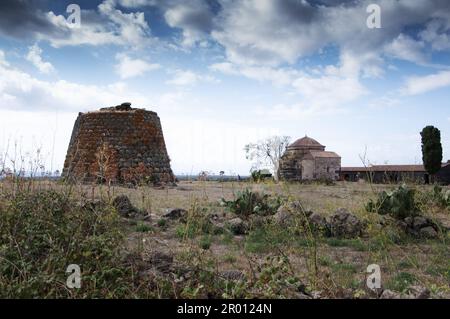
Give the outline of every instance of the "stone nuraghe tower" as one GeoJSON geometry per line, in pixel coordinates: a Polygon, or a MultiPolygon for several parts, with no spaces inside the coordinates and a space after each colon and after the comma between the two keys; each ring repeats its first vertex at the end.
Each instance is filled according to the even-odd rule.
{"type": "Polygon", "coordinates": [[[170,160],[167,152],[159,117],[155,112],[132,108],[130,103],[124,103],[118,106],[105,108],[92,112],[80,113],[75,122],[63,170],[62,176],[70,180],[86,182],[96,182],[135,183],[144,181],[155,184],[164,183],[174,183],[175,179],[170,166],[170,160]]]}

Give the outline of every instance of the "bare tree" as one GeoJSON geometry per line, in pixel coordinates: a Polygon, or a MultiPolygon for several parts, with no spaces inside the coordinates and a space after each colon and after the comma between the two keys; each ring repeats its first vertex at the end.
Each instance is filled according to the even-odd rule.
{"type": "Polygon", "coordinates": [[[246,152],[246,157],[248,160],[255,161],[253,165],[253,169],[258,169],[262,167],[270,167],[272,168],[275,180],[279,181],[278,180],[278,176],[279,162],[281,157],[284,153],[290,142],[291,138],[288,136],[274,136],[261,140],[256,143],[251,143],[246,145],[244,149],[246,152]]]}

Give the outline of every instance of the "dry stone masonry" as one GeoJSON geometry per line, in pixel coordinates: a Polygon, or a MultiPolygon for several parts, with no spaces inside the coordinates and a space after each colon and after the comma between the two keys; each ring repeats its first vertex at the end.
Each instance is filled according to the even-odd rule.
{"type": "Polygon", "coordinates": [[[280,162],[279,171],[280,178],[289,181],[322,180],[336,180],[339,178],[339,174],[341,167],[341,157],[334,152],[325,151],[325,146],[310,137],[305,136],[305,137],[299,139],[289,146],[281,158],[280,162]]]}
{"type": "Polygon", "coordinates": [[[79,113],[74,126],[66,158],[62,175],[72,180],[87,182],[99,181],[103,182],[130,183],[147,182],[156,184],[163,183],[175,183],[175,178],[171,169],[159,117],[155,112],[140,109],[132,108],[130,103],[124,103],[114,107],[103,108],[97,111],[83,113],[79,113]]]}

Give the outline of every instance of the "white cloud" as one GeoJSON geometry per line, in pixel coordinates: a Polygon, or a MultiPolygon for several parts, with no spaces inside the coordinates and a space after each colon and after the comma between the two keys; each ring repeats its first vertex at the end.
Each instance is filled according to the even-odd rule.
{"type": "Polygon", "coordinates": [[[213,27],[213,19],[214,15],[208,2],[203,0],[192,0],[188,1],[180,0],[115,0],[122,6],[128,8],[152,7],[156,7],[161,11],[166,22],[172,28],[180,29],[182,34],[181,43],[183,47],[191,47],[197,43],[201,45],[204,45],[206,37],[207,39],[213,27]]]}
{"type": "Polygon", "coordinates": [[[212,64],[209,68],[214,71],[217,71],[229,75],[241,75],[254,80],[266,82],[270,82],[277,86],[285,86],[291,84],[300,73],[300,72],[295,70],[291,68],[277,68],[265,66],[256,66],[236,65],[232,63],[228,62],[222,62],[220,63],[212,64]]]}
{"type": "Polygon", "coordinates": [[[9,64],[6,60],[5,56],[4,51],[0,50],[0,66],[8,66],[9,64]]]}
{"type": "MultiPolygon", "coordinates": [[[[300,108],[299,112],[304,112],[305,107],[300,105],[307,105],[307,112],[321,112],[321,109],[331,110],[339,108],[345,103],[356,100],[368,92],[366,88],[360,83],[360,75],[368,72],[365,68],[369,65],[377,65],[372,61],[373,56],[369,54],[357,57],[349,53],[342,53],[339,66],[330,65],[314,69],[309,72],[296,70],[291,68],[278,68],[263,66],[248,66],[236,65],[229,62],[224,62],[211,65],[209,69],[231,75],[242,75],[251,79],[272,83],[277,86],[284,86],[293,89],[295,93],[302,98],[302,103],[288,106],[276,107],[275,113],[280,113],[286,110],[286,115],[292,114],[292,108],[296,106],[300,108]],[[373,63],[366,63],[370,61],[373,63]]],[[[373,68],[372,73],[377,73],[373,68]]]]}
{"type": "Polygon", "coordinates": [[[128,43],[134,45],[140,45],[144,42],[148,42],[146,40],[149,36],[150,29],[145,19],[145,16],[143,12],[138,12],[124,13],[120,10],[115,8],[115,0],[106,0],[98,6],[100,13],[106,16],[113,22],[116,24],[117,32],[125,43],[128,43]]]}
{"type": "Polygon", "coordinates": [[[30,110],[38,112],[44,110],[59,110],[63,112],[76,110],[76,111],[92,109],[96,109],[102,106],[115,105],[126,100],[132,100],[138,103],[145,100],[140,96],[130,91],[125,83],[120,82],[105,86],[88,85],[71,82],[63,80],[53,81],[42,81],[20,70],[10,67],[0,65],[0,96],[9,96],[9,103],[3,107],[15,110],[30,110]]]}
{"type": "Polygon", "coordinates": [[[205,1],[199,0],[192,0],[190,1],[181,1],[167,8],[164,14],[165,19],[169,26],[182,29],[183,39],[182,44],[185,46],[191,46],[207,37],[212,28],[212,21],[213,15],[205,1]]]}
{"type": "MultiPolygon", "coordinates": [[[[449,3],[442,1],[416,0],[418,1],[401,0],[397,1],[383,0],[377,1],[382,9],[382,29],[370,29],[366,27],[367,12],[366,7],[374,1],[370,0],[353,1],[344,5],[331,2],[326,5],[313,5],[306,1],[287,0],[283,1],[259,0],[235,1],[222,1],[222,10],[215,19],[215,28],[212,32],[212,37],[225,47],[228,61],[235,63],[277,65],[284,63],[294,63],[300,58],[306,57],[330,45],[336,45],[342,50],[360,54],[375,53],[380,54],[385,46],[394,41],[394,51],[399,58],[415,59],[420,58],[418,51],[412,55],[404,49],[418,49],[414,43],[398,37],[407,26],[419,25],[433,19],[444,16],[449,17],[449,3]]],[[[441,42],[445,42],[444,33],[440,32],[441,42]]],[[[430,30],[434,35],[436,30],[430,30]]]]}
{"type": "Polygon", "coordinates": [[[450,71],[442,71],[437,73],[425,76],[419,77],[417,76],[408,78],[404,86],[401,90],[402,93],[406,95],[414,95],[426,93],[430,91],[445,87],[450,85],[450,71]]]}
{"type": "Polygon", "coordinates": [[[29,47],[29,50],[26,59],[34,65],[41,73],[48,74],[55,72],[55,70],[53,66],[50,62],[44,62],[41,56],[42,52],[42,49],[36,44],[32,45],[34,46],[29,47]]]}
{"type": "Polygon", "coordinates": [[[174,73],[173,78],[165,82],[168,84],[180,86],[191,86],[196,84],[199,82],[217,83],[219,81],[213,77],[209,75],[204,75],[198,74],[190,70],[177,70],[172,73],[174,73]]]}
{"type": "Polygon", "coordinates": [[[126,79],[142,75],[147,72],[160,68],[160,64],[152,64],[140,59],[131,59],[128,55],[124,54],[117,54],[116,57],[118,63],[115,67],[116,72],[122,79],[126,79]]]}
{"type": "Polygon", "coordinates": [[[410,37],[403,34],[400,34],[399,36],[386,46],[386,53],[396,58],[420,64],[426,63],[427,59],[423,51],[424,47],[425,46],[423,42],[414,40],[410,37]]]}
{"type": "Polygon", "coordinates": [[[420,38],[424,41],[431,44],[431,47],[435,50],[439,51],[450,50],[450,33],[449,35],[450,27],[450,16],[447,17],[436,19],[429,22],[424,30],[419,33],[420,38]]]}
{"type": "Polygon", "coordinates": [[[48,40],[53,47],[87,45],[106,45],[110,44],[122,46],[131,46],[134,48],[139,48],[148,46],[157,42],[156,38],[152,37],[150,28],[145,18],[145,14],[139,11],[135,12],[125,13],[115,7],[117,4],[115,0],[104,0],[98,7],[98,11],[92,10],[83,10],[81,14],[82,18],[80,28],[70,28],[67,23],[65,16],[61,15],[56,15],[51,11],[47,13],[47,19],[59,32],[48,34],[40,34],[37,39],[44,40],[48,40]]]}

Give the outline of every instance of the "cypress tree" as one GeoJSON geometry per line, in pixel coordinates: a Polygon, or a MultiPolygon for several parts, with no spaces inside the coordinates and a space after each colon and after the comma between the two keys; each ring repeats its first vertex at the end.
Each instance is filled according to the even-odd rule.
{"type": "Polygon", "coordinates": [[[441,169],[442,159],[443,157],[442,152],[441,137],[440,130],[433,126],[428,126],[423,129],[421,133],[422,141],[422,154],[423,162],[425,169],[430,175],[434,175],[441,169]]]}

